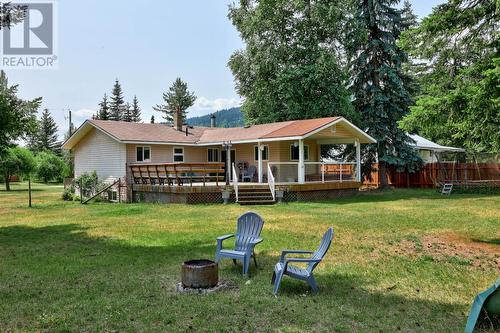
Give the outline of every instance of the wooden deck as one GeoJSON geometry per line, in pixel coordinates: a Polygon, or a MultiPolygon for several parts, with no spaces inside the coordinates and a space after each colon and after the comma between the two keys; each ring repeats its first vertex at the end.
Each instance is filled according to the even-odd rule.
{"type": "MultiPolygon", "coordinates": [[[[233,191],[234,189],[233,184],[227,185],[221,182],[205,182],[205,184],[198,182],[193,182],[192,184],[167,186],[165,185],[138,184],[132,184],[133,191],[146,192],[181,193],[200,193],[217,192],[225,190],[233,191]]],[[[319,191],[345,189],[357,189],[361,186],[361,182],[351,181],[345,181],[341,182],[327,182],[323,183],[319,182],[312,182],[303,184],[293,183],[276,183],[276,189],[278,190],[298,192],[305,191],[319,191]]],[[[251,189],[268,188],[268,183],[239,183],[238,187],[241,188],[251,189]]]]}

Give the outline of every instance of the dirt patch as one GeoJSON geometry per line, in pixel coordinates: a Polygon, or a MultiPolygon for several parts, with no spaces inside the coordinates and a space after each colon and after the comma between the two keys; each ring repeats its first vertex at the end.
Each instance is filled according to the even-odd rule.
{"type": "Polygon", "coordinates": [[[495,244],[491,244],[487,242],[474,240],[449,232],[432,235],[427,235],[420,237],[412,235],[396,242],[392,242],[389,247],[389,251],[397,255],[419,257],[425,260],[433,261],[446,262],[454,264],[474,266],[474,267],[493,268],[500,269],[500,246],[495,244]]]}

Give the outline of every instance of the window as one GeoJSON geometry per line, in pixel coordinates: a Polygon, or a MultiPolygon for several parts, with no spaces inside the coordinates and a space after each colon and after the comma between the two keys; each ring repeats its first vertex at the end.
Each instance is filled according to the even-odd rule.
{"type": "Polygon", "coordinates": [[[208,148],[207,153],[208,153],[207,157],[207,161],[210,162],[219,162],[219,149],[215,148],[208,148]]]}
{"type": "Polygon", "coordinates": [[[151,154],[150,147],[146,146],[137,146],[136,149],[136,161],[139,162],[149,162],[151,159],[151,154]]]}
{"type": "Polygon", "coordinates": [[[183,162],[184,160],[184,148],[180,147],[174,147],[173,150],[173,161],[176,162],[183,162]]]}
{"type": "MultiPolygon", "coordinates": [[[[267,145],[263,145],[260,147],[263,147],[262,154],[262,160],[264,161],[268,161],[269,157],[268,155],[269,153],[269,146],[267,145]]],[[[254,157],[255,161],[258,161],[258,146],[254,146],[254,157]]]]}
{"type": "MultiPolygon", "coordinates": [[[[298,161],[299,159],[299,146],[291,145],[290,148],[290,160],[294,161],[298,161]]],[[[304,160],[309,160],[309,147],[308,145],[304,145],[304,160]]]]}
{"type": "Polygon", "coordinates": [[[118,200],[118,193],[116,189],[112,189],[108,191],[108,200],[112,202],[117,202],[118,200]]]}

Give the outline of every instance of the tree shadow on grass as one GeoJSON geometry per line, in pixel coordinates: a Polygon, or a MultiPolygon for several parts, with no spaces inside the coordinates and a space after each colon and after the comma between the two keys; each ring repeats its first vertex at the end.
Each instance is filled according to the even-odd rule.
{"type": "Polygon", "coordinates": [[[472,238],[474,239],[470,239],[474,242],[489,244],[496,245],[500,245],[500,238],[486,239],[480,239],[472,238]]]}
{"type": "MultiPolygon", "coordinates": [[[[120,239],[88,236],[91,231],[75,223],[35,228],[24,226],[0,227],[0,331],[19,330],[77,331],[180,331],[205,325],[207,331],[281,331],[285,330],[312,331],[383,331],[423,332],[434,331],[457,331],[465,321],[461,307],[451,304],[402,297],[393,291],[381,292],[368,291],[366,278],[356,275],[342,275],[331,272],[317,275],[320,293],[312,297],[307,285],[299,281],[284,279],[278,299],[272,295],[270,281],[273,266],[277,258],[264,251],[258,253],[259,269],[251,268],[251,280],[241,279],[241,266],[227,267],[232,261],[227,261],[222,268],[222,277],[238,282],[239,289],[205,296],[175,294],[174,285],[180,278],[180,266],[183,260],[198,258],[213,258],[216,242],[202,235],[189,235],[188,239],[172,236],[164,239],[164,245],[154,246],[135,245],[120,239]]],[[[153,244],[162,243],[158,238],[153,244]]]]}

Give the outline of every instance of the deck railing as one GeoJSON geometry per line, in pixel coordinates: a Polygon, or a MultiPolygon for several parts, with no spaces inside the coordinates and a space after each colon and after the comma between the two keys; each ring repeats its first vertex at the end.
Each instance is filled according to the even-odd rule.
{"type": "Polygon", "coordinates": [[[219,182],[224,180],[225,175],[224,163],[202,162],[196,163],[147,163],[129,164],[130,174],[130,180],[132,184],[146,185],[179,186],[188,184],[192,187],[194,183],[202,183],[204,187],[209,182],[215,182],[218,187],[219,182]]]}
{"type": "Polygon", "coordinates": [[[238,194],[238,186],[239,184],[238,179],[238,175],[236,172],[235,163],[232,163],[233,183],[234,190],[235,192],[235,198],[237,203],[239,199],[238,194]]]}
{"type": "Polygon", "coordinates": [[[275,179],[270,166],[268,163],[267,167],[268,171],[268,183],[273,199],[274,201],[275,199],[275,179]]]}
{"type": "MultiPolygon", "coordinates": [[[[356,162],[304,162],[305,169],[304,171],[306,183],[311,182],[319,182],[323,183],[328,182],[333,182],[356,181],[356,162]]],[[[276,183],[298,183],[298,162],[268,162],[268,174],[272,174],[276,183]]]]}

